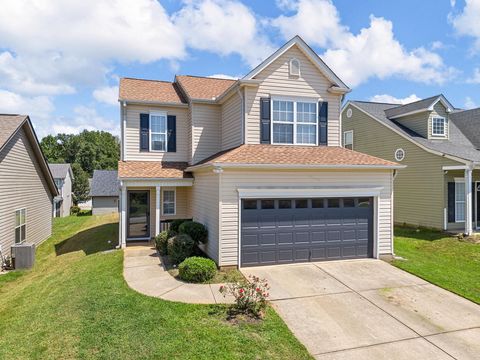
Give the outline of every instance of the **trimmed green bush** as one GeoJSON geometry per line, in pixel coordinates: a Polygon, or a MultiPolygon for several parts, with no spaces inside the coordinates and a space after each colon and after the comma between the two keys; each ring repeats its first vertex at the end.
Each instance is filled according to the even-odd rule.
{"type": "Polygon", "coordinates": [[[170,230],[176,233],[179,233],[179,228],[181,224],[187,221],[190,221],[187,219],[174,219],[170,224],[170,230]]]}
{"type": "Polygon", "coordinates": [[[167,255],[168,238],[169,239],[170,238],[169,233],[168,231],[163,231],[155,237],[155,245],[158,251],[162,256],[167,255]]]}
{"type": "Polygon", "coordinates": [[[187,222],[182,223],[179,228],[179,233],[187,234],[188,235],[192,238],[196,245],[197,244],[202,243],[206,243],[208,239],[208,232],[206,228],[203,224],[197,222],[191,221],[185,221],[187,222]]]}
{"type": "Polygon", "coordinates": [[[74,205],[74,207],[73,205],[70,209],[70,213],[71,215],[75,215],[79,214],[81,210],[80,207],[74,205]]]}
{"type": "Polygon", "coordinates": [[[170,259],[174,264],[178,264],[187,258],[193,255],[195,246],[195,242],[193,240],[189,235],[185,234],[178,234],[168,240],[167,251],[168,255],[170,259]]]}
{"type": "Polygon", "coordinates": [[[189,282],[198,283],[202,283],[211,280],[215,275],[217,271],[216,265],[214,261],[210,259],[201,257],[190,257],[181,262],[178,268],[179,270],[179,277],[183,280],[189,282]]]}

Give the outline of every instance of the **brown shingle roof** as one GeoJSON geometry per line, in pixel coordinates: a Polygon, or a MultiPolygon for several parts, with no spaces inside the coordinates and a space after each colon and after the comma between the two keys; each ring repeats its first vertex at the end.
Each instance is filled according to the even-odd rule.
{"type": "Polygon", "coordinates": [[[190,178],[192,177],[191,173],[186,173],[184,170],[188,167],[188,162],[167,162],[145,161],[119,161],[118,166],[118,174],[119,178],[190,178]]]}
{"type": "Polygon", "coordinates": [[[224,151],[217,154],[200,162],[195,165],[220,163],[225,164],[243,164],[278,165],[312,165],[323,166],[334,165],[357,166],[399,166],[399,164],[389,161],[368,155],[340,147],[326,146],[295,146],[265,145],[261,144],[259,145],[242,145],[236,148],[224,151]]]}
{"type": "Polygon", "coordinates": [[[28,117],[24,115],[18,115],[0,114],[0,148],[2,148],[11,137],[25,120],[28,117]]]}
{"type": "Polygon", "coordinates": [[[181,95],[180,91],[177,89],[177,85],[170,82],[127,78],[120,79],[119,94],[119,99],[121,100],[140,101],[174,103],[185,103],[185,101],[181,95]]]}
{"type": "Polygon", "coordinates": [[[192,76],[182,75],[177,75],[176,80],[181,86],[186,93],[189,98],[196,99],[212,100],[219,97],[222,94],[236,82],[236,80],[192,76]]]}

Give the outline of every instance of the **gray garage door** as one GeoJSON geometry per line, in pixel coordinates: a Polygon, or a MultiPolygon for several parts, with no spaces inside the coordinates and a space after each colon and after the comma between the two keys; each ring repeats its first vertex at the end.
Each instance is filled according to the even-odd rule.
{"type": "Polygon", "coordinates": [[[242,200],[241,225],[241,266],[252,266],[314,261],[345,259],[373,257],[373,198],[325,198],[300,199],[248,199],[242,200]]]}

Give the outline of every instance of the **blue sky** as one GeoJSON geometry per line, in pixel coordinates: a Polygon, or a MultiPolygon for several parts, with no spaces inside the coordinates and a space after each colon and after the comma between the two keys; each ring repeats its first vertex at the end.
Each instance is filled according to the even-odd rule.
{"type": "Polygon", "coordinates": [[[395,1],[373,0],[276,0],[264,1],[214,0],[164,1],[146,0],[116,0],[50,1],[4,0],[0,17],[0,112],[30,113],[39,136],[60,132],[78,132],[85,128],[106,130],[118,134],[119,122],[119,108],[116,102],[118,79],[123,76],[166,80],[173,80],[175,74],[241,76],[294,35],[299,34],[353,90],[348,99],[406,102],[443,92],[455,106],[465,108],[480,107],[480,0],[409,0],[395,1]]]}

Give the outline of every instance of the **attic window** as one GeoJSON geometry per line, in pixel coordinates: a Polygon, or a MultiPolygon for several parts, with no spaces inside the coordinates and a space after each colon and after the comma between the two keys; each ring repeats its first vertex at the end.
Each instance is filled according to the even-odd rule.
{"type": "Polygon", "coordinates": [[[294,58],[290,60],[289,66],[289,70],[290,76],[296,76],[296,77],[300,76],[300,63],[298,59],[294,58]]]}
{"type": "Polygon", "coordinates": [[[432,135],[439,136],[444,136],[446,135],[445,128],[445,118],[441,117],[435,117],[433,118],[432,119],[432,135]]]}

